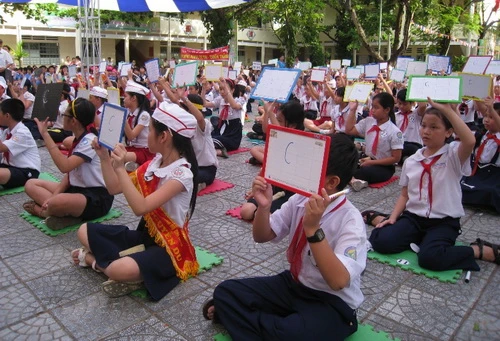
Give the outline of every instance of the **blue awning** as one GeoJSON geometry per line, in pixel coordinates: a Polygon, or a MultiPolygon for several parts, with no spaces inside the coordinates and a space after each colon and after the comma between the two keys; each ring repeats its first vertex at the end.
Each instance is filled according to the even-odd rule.
{"type": "MultiPolygon", "coordinates": [[[[252,1],[250,0],[102,0],[98,3],[101,10],[113,10],[125,12],[147,12],[151,11],[156,12],[185,12],[200,11],[233,6],[252,1]]],[[[78,0],[12,0],[4,1],[0,0],[0,2],[13,3],[56,3],[73,6],[78,6],[78,0]]]]}

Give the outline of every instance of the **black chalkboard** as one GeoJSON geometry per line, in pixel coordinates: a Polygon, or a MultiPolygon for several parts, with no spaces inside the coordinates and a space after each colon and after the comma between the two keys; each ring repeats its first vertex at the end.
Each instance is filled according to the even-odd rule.
{"type": "Polygon", "coordinates": [[[56,121],[58,115],[60,102],[63,89],[63,83],[54,83],[50,84],[41,84],[38,86],[35,98],[32,116],[33,118],[37,118],[40,120],[44,120],[48,117],[50,121],[56,121]]]}

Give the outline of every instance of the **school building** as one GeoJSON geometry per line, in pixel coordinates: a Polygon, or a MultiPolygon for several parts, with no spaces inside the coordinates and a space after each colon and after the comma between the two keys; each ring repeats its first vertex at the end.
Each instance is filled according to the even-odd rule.
{"type": "MultiPolygon", "coordinates": [[[[182,23],[179,18],[171,17],[167,14],[159,14],[148,24],[144,24],[139,27],[119,21],[115,21],[101,25],[101,60],[111,57],[113,63],[136,60],[139,65],[152,58],[179,58],[180,48],[184,46],[199,49],[206,49],[209,43],[206,30],[202,22],[196,14],[190,14],[182,23]]],[[[47,17],[48,22],[44,24],[34,20],[28,20],[19,12],[12,17],[4,15],[5,23],[0,26],[2,32],[0,36],[4,43],[13,47],[19,41],[23,40],[25,49],[30,55],[23,59],[23,65],[61,64],[67,56],[82,56],[80,40],[82,35],[75,20],[71,18],[47,17]]],[[[232,60],[238,60],[247,65],[255,61],[266,63],[269,59],[278,58],[282,53],[279,42],[269,27],[238,28],[237,22],[234,29],[236,34],[231,43],[232,60]]],[[[477,39],[464,34],[459,26],[452,35],[460,40],[451,43],[449,55],[465,55],[478,53],[477,47],[470,49],[463,43],[468,41],[477,46],[477,39]]],[[[404,55],[421,59],[426,57],[426,46],[434,42],[416,42],[405,51],[404,55]]],[[[364,48],[353,52],[352,59],[358,64],[365,64],[373,61],[366,50],[364,48]]],[[[335,56],[335,44],[326,35],[320,34],[327,55],[335,56]]],[[[495,42],[490,39],[483,46],[481,54],[492,53],[495,49],[495,42]]],[[[325,14],[325,24],[331,24],[335,19],[335,13],[330,9],[325,14]]],[[[390,55],[390,47],[388,42],[381,42],[381,52],[384,57],[390,55]]],[[[307,49],[301,48],[299,57],[302,61],[308,56],[307,49]]],[[[373,41],[373,46],[377,46],[377,41],[373,41]]]]}

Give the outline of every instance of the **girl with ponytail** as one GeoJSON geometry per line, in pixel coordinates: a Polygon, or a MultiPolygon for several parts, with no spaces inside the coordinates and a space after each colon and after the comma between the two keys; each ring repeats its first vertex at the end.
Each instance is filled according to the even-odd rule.
{"type": "Polygon", "coordinates": [[[87,100],[79,98],[70,103],[63,116],[63,128],[73,133],[75,137],[67,157],[60,152],[58,146],[51,137],[47,130],[49,124],[48,119],[44,121],[35,120],[49,152],[56,166],[64,175],[60,183],[37,179],[30,179],[25,186],[25,191],[32,200],[24,203],[23,208],[30,214],[46,219],[46,225],[53,230],[58,230],[78,223],[82,221],[91,220],[103,216],[110,210],[114,198],[106,189],[100,166],[100,160],[90,143],[97,137],[97,131],[94,125],[95,108],[93,104],[87,100]]]}

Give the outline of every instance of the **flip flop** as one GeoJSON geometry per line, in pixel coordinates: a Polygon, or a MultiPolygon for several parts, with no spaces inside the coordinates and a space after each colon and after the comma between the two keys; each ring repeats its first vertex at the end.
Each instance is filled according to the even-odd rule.
{"type": "Polygon", "coordinates": [[[77,257],[79,261],[79,266],[83,268],[86,268],[91,267],[95,272],[100,273],[102,272],[100,270],[96,268],[96,260],[94,260],[91,266],[87,264],[85,260],[87,254],[91,252],[90,251],[83,247],[71,251],[71,256],[77,252],[78,252],[77,257]]]}
{"type": "Polygon", "coordinates": [[[388,215],[383,213],[375,210],[367,210],[362,212],[362,216],[364,219],[366,224],[374,226],[373,224],[373,220],[378,217],[381,216],[385,218],[384,220],[388,218],[390,216],[388,215]]]}
{"type": "Polygon", "coordinates": [[[143,281],[131,282],[122,282],[111,280],[109,280],[101,284],[102,289],[108,296],[113,298],[123,296],[128,294],[136,290],[140,289],[144,287],[143,281]]]}
{"type": "Polygon", "coordinates": [[[22,204],[24,210],[28,213],[35,216],[40,217],[41,217],[40,215],[36,213],[35,208],[37,205],[35,201],[31,200],[29,200],[22,204]]]}
{"type": "Polygon", "coordinates": [[[474,245],[478,246],[479,250],[479,255],[478,259],[483,260],[483,248],[484,246],[489,247],[492,249],[494,258],[493,262],[498,265],[500,265],[500,245],[494,244],[484,240],[478,238],[473,242],[469,245],[474,245]]]}
{"type": "Polygon", "coordinates": [[[214,299],[212,298],[205,302],[202,309],[203,317],[207,320],[209,320],[213,322],[214,323],[220,323],[220,322],[217,316],[214,311],[213,319],[209,318],[208,314],[208,310],[212,307],[214,306],[214,299]]]}

